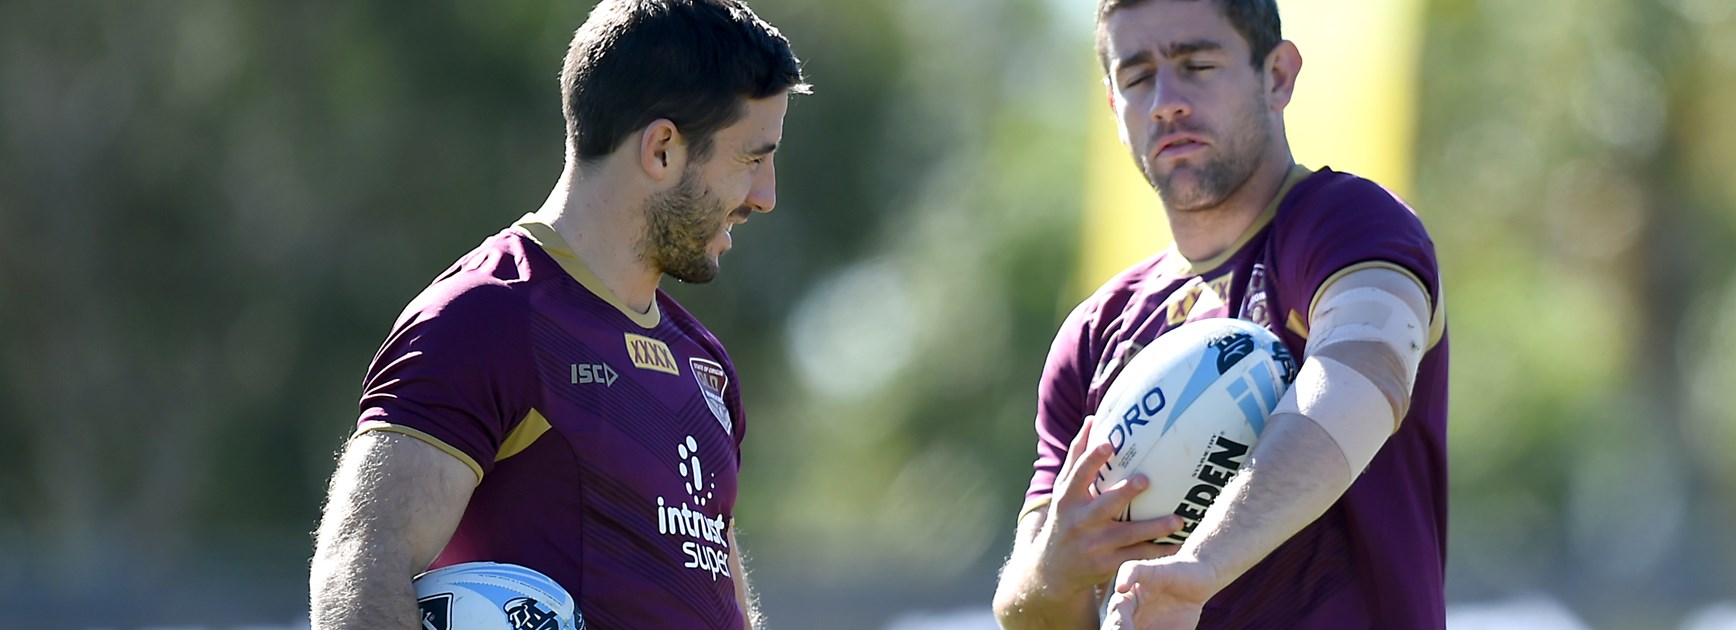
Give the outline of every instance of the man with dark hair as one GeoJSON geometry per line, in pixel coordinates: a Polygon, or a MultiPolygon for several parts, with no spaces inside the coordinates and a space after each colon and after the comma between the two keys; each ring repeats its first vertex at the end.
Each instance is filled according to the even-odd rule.
{"type": "Polygon", "coordinates": [[[597,628],[743,628],[758,623],[732,527],[740,449],[746,425],[735,369],[720,342],[657,286],[664,275],[699,284],[714,279],[732,227],[775,206],[775,154],[790,93],[807,93],[797,60],[784,37],[737,0],[602,0],[573,38],[561,76],[567,140],[565,171],[543,205],[458,260],[405,308],[366,374],[358,424],[333,476],[311,567],[311,620],[315,628],[413,628],[421,622],[411,577],[421,571],[475,560],[520,564],[548,575],[571,594],[586,625],[597,628]]]}
{"type": "Polygon", "coordinates": [[[1297,47],[1282,39],[1275,0],[1099,0],[1097,46],[1122,139],[1164,204],[1175,245],[1115,276],[1069,315],[1054,340],[1039,388],[1035,471],[995,599],[995,612],[1006,627],[1095,627],[1108,594],[1107,628],[1439,628],[1444,626],[1447,342],[1439,269],[1429,237],[1411,208],[1376,183],[1326,168],[1312,171],[1293,162],[1282,118],[1302,65],[1297,47]],[[1148,482],[1137,476],[1095,493],[1092,481],[1114,452],[1110,444],[1087,444],[1092,411],[1132,356],[1163,333],[1191,320],[1233,316],[1270,328],[1303,362],[1295,384],[1278,403],[1247,462],[1179,547],[1151,542],[1182,530],[1178,515],[1134,523],[1115,520],[1148,482]]]}

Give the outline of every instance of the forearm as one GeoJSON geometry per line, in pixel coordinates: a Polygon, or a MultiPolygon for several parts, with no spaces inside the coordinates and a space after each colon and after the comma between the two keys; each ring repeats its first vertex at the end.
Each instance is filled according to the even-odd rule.
{"type": "Polygon", "coordinates": [[[384,546],[353,539],[347,540],[322,528],[317,552],[312,562],[310,579],[311,601],[310,621],[312,629],[413,628],[420,626],[411,577],[403,568],[412,562],[402,554],[393,554],[384,546]]]}
{"type": "Polygon", "coordinates": [[[1098,626],[1098,609],[1103,589],[1094,587],[1081,590],[1060,590],[1042,578],[1041,567],[1037,561],[1037,554],[1031,545],[1018,545],[1003,570],[993,603],[994,612],[1002,627],[1008,630],[1094,628],[1098,626]]]}
{"type": "Polygon", "coordinates": [[[1231,482],[1178,554],[1192,557],[1211,566],[1218,577],[1217,590],[1226,586],[1327,510],[1348,488],[1351,477],[1346,459],[1330,435],[1314,421],[1303,415],[1279,413],[1269,418],[1268,427],[1241,473],[1231,482]]]}

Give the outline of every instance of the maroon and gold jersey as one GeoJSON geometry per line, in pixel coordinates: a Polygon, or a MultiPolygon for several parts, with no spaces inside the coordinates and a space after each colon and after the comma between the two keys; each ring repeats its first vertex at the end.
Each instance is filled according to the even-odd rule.
{"type": "Polygon", "coordinates": [[[1207,603],[1199,628],[1443,628],[1447,502],[1446,424],[1448,348],[1439,273],[1432,242],[1414,212],[1393,194],[1370,181],[1328,169],[1312,172],[1296,167],[1275,199],[1230,249],[1211,261],[1188,261],[1171,248],[1119,274],[1071,312],[1054,340],[1039,388],[1036,469],[1027,494],[1025,511],[1047,503],[1069,443],[1124,365],[1157,336],[1184,323],[1202,318],[1237,317],[1269,328],[1298,356],[1304,354],[1312,302],[1330,282],[1352,271],[1370,267],[1390,268],[1415,278],[1430,297],[1433,310],[1428,349],[1419,367],[1408,413],[1363,474],[1331,508],[1207,603]]]}
{"type": "Polygon", "coordinates": [[[740,628],[743,622],[731,573],[728,548],[744,420],[735,369],[722,346],[696,319],[660,290],[649,313],[637,313],[613,296],[550,227],[527,218],[481,244],[438,277],[401,315],[365,377],[358,432],[391,431],[420,438],[461,460],[481,478],[455,533],[430,569],[474,560],[519,564],[543,572],[567,589],[592,628],[740,628]]]}

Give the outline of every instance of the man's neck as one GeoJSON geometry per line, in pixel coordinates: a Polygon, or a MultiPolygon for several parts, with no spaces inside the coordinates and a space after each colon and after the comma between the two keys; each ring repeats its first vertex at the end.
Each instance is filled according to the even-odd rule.
{"type": "Polygon", "coordinates": [[[534,216],[550,226],[572,251],[617,299],[633,310],[643,313],[650,311],[662,275],[641,257],[639,249],[644,233],[644,216],[637,210],[642,201],[631,195],[623,195],[618,187],[601,185],[610,178],[609,170],[614,164],[603,164],[596,171],[584,172],[570,159],[559,180],[547,199],[534,216]]]}
{"type": "Polygon", "coordinates": [[[1190,261],[1210,260],[1227,252],[1255,221],[1278,194],[1295,162],[1287,149],[1266,159],[1250,178],[1219,205],[1211,208],[1182,212],[1165,210],[1178,253],[1190,261]]]}

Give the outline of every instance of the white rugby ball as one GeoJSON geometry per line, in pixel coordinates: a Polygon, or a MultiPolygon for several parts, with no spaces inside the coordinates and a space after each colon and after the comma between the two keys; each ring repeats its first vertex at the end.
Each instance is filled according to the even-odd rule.
{"type": "Polygon", "coordinates": [[[1088,444],[1094,446],[1108,441],[1116,451],[1095,482],[1099,492],[1136,473],[1145,475],[1151,485],[1134,498],[1123,519],[1146,520],[1174,513],[1186,519],[1183,530],[1157,542],[1182,543],[1255,447],[1267,419],[1296,376],[1297,364],[1276,334],[1248,321],[1223,318],[1190,322],[1162,334],[1130,360],[1108,388],[1098,406],[1088,444]]]}
{"type": "Polygon", "coordinates": [[[585,625],[573,599],[559,584],[540,572],[518,565],[489,562],[471,562],[448,566],[421,574],[414,579],[423,630],[582,630],[585,625]]]}

